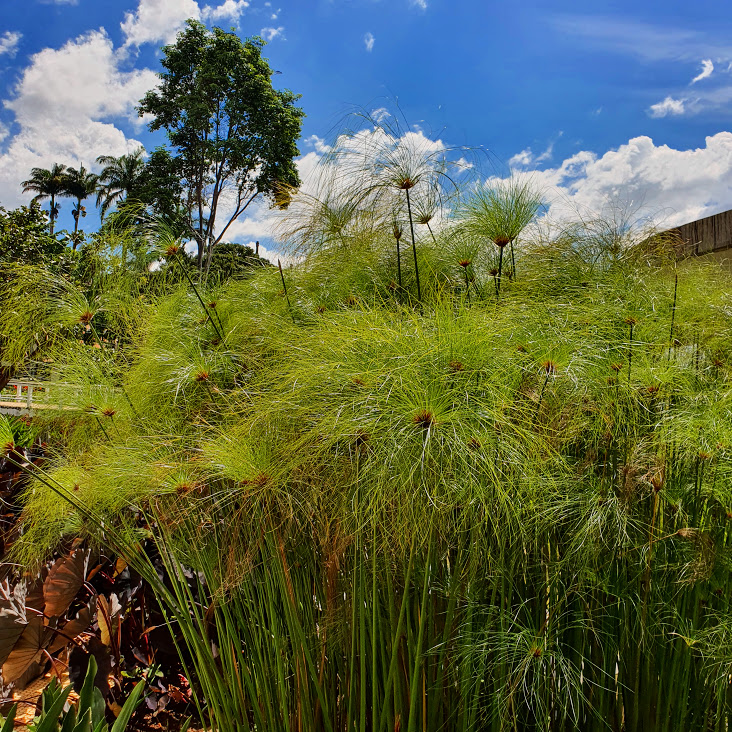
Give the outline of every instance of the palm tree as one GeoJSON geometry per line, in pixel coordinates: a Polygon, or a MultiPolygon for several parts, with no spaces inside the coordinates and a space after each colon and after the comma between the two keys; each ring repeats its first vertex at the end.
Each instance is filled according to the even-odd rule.
{"type": "MultiPolygon", "coordinates": [[[[98,181],[98,176],[86,170],[82,163],[78,170],[73,168],[68,168],[65,177],[65,188],[63,194],[76,199],[76,203],[72,211],[75,221],[74,235],[78,234],[79,218],[86,216],[86,210],[81,202],[96,192],[98,181]]],[[[76,249],[76,240],[72,248],[76,249]]]]}
{"type": "Polygon", "coordinates": [[[50,198],[49,216],[51,237],[54,233],[54,224],[58,215],[59,207],[56,203],[56,195],[63,195],[66,166],[55,162],[50,169],[38,168],[33,168],[31,172],[31,178],[21,183],[23,187],[23,193],[32,192],[36,193],[32,201],[41,201],[50,198]]]}
{"type": "Polygon", "coordinates": [[[118,157],[108,156],[101,156],[97,158],[97,163],[104,166],[98,178],[99,186],[97,190],[97,204],[100,208],[101,217],[103,218],[110,207],[116,203],[128,199],[139,186],[141,177],[145,167],[145,162],[143,158],[145,151],[141,146],[135,152],[118,157]]]}

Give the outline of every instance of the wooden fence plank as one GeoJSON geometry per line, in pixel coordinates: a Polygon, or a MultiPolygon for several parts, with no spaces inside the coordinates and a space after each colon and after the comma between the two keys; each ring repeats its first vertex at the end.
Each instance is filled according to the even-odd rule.
{"type": "Polygon", "coordinates": [[[713,216],[707,217],[670,229],[668,233],[675,234],[683,241],[683,255],[700,255],[732,248],[732,209],[713,216]]]}

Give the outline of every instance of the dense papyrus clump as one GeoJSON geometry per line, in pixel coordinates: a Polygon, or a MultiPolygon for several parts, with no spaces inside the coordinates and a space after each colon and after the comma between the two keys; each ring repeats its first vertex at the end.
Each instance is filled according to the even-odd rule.
{"type": "Polygon", "coordinates": [[[57,386],[57,408],[37,415],[55,459],[33,471],[16,558],[27,566],[41,561],[65,537],[80,535],[120,553],[152,586],[175,626],[199,694],[200,713],[215,729],[320,730],[659,730],[726,729],[730,716],[730,522],[732,515],[731,277],[718,267],[675,262],[664,244],[589,224],[516,246],[509,274],[496,260],[496,242],[475,232],[459,217],[415,238],[414,257],[398,260],[392,219],[330,211],[319,235],[303,204],[293,238],[323,236],[304,261],[291,269],[261,268],[251,279],[215,286],[198,281],[155,295],[113,288],[114,296],[91,295],[59,278],[44,290],[41,270],[17,270],[0,308],[0,333],[17,361],[38,349],[57,386]],[[19,305],[30,290],[33,318],[19,305]]]}

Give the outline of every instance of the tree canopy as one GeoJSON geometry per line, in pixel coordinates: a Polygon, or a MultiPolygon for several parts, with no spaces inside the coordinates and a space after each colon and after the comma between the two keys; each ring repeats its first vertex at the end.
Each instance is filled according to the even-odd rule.
{"type": "Polygon", "coordinates": [[[56,196],[64,195],[66,180],[66,166],[55,162],[50,169],[34,167],[31,172],[31,178],[21,183],[24,192],[35,192],[33,202],[39,202],[46,199],[50,199],[49,215],[50,227],[50,234],[53,235],[54,223],[60,209],[56,201],[56,196]]]}
{"type": "Polygon", "coordinates": [[[0,264],[14,261],[29,264],[44,264],[51,267],[56,262],[64,249],[64,244],[49,234],[48,228],[49,224],[47,212],[42,211],[38,203],[34,202],[30,207],[22,206],[16,209],[7,211],[0,205],[0,264]]]}
{"type": "Polygon", "coordinates": [[[275,90],[271,84],[272,70],[261,54],[265,42],[259,38],[242,40],[235,34],[216,28],[210,31],[201,23],[190,19],[174,44],[164,47],[159,86],[144,96],[138,109],[140,115],[151,114],[150,131],[165,130],[179,166],[184,189],[183,198],[189,225],[197,242],[199,267],[217,244],[223,241],[230,226],[258,196],[278,205],[287,205],[287,191],[300,183],[294,159],[299,153],[296,142],[300,134],[303,111],[294,104],[300,97],[288,90],[275,90]]]}

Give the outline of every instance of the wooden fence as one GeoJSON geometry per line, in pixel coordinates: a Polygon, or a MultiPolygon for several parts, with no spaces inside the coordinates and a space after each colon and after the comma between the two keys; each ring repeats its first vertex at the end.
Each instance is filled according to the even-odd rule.
{"type": "Polygon", "coordinates": [[[707,217],[670,229],[667,233],[678,237],[681,256],[702,255],[732,249],[732,209],[712,216],[707,217]]]}

